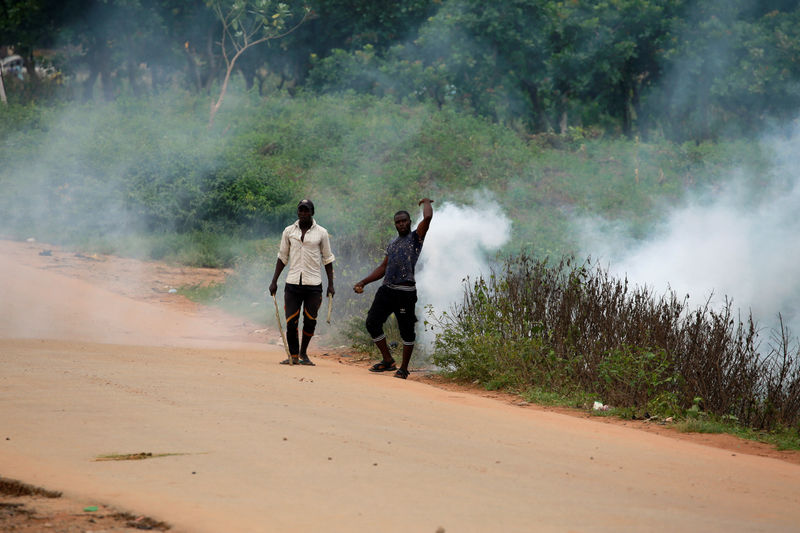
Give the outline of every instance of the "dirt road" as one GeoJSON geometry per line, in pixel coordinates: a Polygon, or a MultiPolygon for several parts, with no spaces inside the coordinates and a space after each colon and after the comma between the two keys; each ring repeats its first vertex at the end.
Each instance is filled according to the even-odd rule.
{"type": "Polygon", "coordinates": [[[691,443],[615,425],[510,405],[496,400],[380,375],[328,358],[317,358],[317,367],[280,366],[281,347],[257,341],[251,331],[215,314],[162,301],[164,294],[145,300],[61,274],[47,255],[37,265],[20,259],[37,245],[0,244],[0,475],[62,492],[80,505],[105,505],[162,520],[178,532],[364,532],[697,531],[800,531],[800,465],[691,443]],[[135,461],[96,461],[101,455],[151,453],[154,457],[135,461]]]}

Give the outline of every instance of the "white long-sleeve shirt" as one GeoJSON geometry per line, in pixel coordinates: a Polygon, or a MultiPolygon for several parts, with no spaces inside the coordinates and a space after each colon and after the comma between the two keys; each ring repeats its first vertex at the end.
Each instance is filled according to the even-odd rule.
{"type": "Polygon", "coordinates": [[[331,249],[329,235],[326,229],[314,221],[301,241],[302,231],[299,226],[299,220],[285,228],[282,234],[278,257],[288,268],[286,282],[291,284],[304,285],[318,285],[322,284],[321,265],[331,264],[336,259],[331,249]]]}

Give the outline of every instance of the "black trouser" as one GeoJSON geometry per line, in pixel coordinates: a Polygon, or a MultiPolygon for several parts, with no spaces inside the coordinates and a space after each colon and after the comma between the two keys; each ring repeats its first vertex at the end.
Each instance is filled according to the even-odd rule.
{"type": "Polygon", "coordinates": [[[377,291],[373,302],[366,319],[366,328],[375,343],[384,338],[383,325],[390,315],[394,313],[397,320],[400,333],[404,345],[413,345],[415,341],[415,324],[417,320],[415,313],[415,305],[417,301],[417,295],[416,290],[410,291],[392,289],[383,285],[377,291]]]}
{"type": "Polygon", "coordinates": [[[299,354],[299,348],[298,328],[301,306],[304,314],[303,327],[303,336],[313,337],[317,321],[317,315],[322,302],[322,285],[311,286],[286,283],[284,297],[287,333],[287,342],[290,354],[294,356],[299,354]]]}

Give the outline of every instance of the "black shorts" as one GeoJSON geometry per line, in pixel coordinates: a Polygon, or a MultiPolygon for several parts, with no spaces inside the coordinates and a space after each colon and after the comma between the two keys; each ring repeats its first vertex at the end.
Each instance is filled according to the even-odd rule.
{"type": "Polygon", "coordinates": [[[394,289],[382,285],[378,290],[367,316],[366,325],[368,331],[374,341],[378,341],[384,337],[383,330],[383,325],[390,315],[394,313],[398,323],[400,334],[404,344],[413,344],[415,340],[415,324],[417,320],[415,313],[415,305],[417,301],[417,295],[416,290],[409,291],[394,289]]]}

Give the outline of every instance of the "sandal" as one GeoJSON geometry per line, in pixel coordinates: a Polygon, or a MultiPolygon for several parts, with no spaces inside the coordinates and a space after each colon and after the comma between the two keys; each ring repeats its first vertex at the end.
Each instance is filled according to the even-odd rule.
{"type": "Polygon", "coordinates": [[[406,379],[409,375],[409,371],[401,368],[399,369],[398,369],[394,375],[395,378],[406,379]]]}
{"type": "Polygon", "coordinates": [[[382,372],[396,370],[395,361],[393,360],[389,362],[382,361],[373,365],[369,370],[372,372],[382,372]]]}
{"type": "Polygon", "coordinates": [[[300,357],[299,362],[299,364],[309,366],[315,366],[315,362],[314,364],[307,356],[305,357],[300,357]]]}
{"type": "Polygon", "coordinates": [[[298,356],[291,356],[291,362],[289,358],[288,358],[280,362],[280,364],[284,365],[295,364],[301,364],[300,360],[299,360],[298,356]]]}

